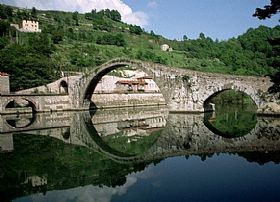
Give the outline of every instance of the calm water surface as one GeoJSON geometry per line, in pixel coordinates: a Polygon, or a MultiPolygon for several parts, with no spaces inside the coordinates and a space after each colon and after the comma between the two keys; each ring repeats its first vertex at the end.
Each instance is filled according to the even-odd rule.
{"type": "Polygon", "coordinates": [[[89,113],[65,113],[39,114],[34,117],[30,116],[0,116],[0,144],[1,148],[0,159],[0,195],[1,201],[174,201],[280,201],[280,118],[258,117],[253,113],[245,110],[240,111],[240,107],[217,109],[216,113],[204,114],[170,114],[165,108],[137,108],[106,110],[89,113]]]}

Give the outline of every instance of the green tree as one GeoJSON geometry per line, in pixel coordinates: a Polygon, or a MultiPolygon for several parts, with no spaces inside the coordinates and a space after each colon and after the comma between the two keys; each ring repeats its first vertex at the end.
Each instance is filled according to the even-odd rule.
{"type": "Polygon", "coordinates": [[[15,44],[11,44],[0,51],[0,71],[3,71],[9,73],[11,78],[11,90],[14,91],[42,85],[50,82],[54,79],[56,66],[52,62],[49,57],[45,56],[46,55],[36,53],[36,51],[32,50],[32,47],[28,47],[21,45],[15,44]]]}
{"type": "Polygon", "coordinates": [[[35,19],[37,18],[37,9],[34,7],[32,7],[31,12],[31,17],[35,19]]]}
{"type": "Polygon", "coordinates": [[[79,13],[77,11],[73,13],[72,16],[73,20],[75,21],[75,25],[78,26],[79,26],[79,22],[78,15],[79,13]]]}
{"type": "Polygon", "coordinates": [[[138,35],[142,35],[140,34],[144,32],[143,31],[141,27],[136,25],[130,25],[129,29],[130,33],[138,35]]]}
{"type": "Polygon", "coordinates": [[[1,5],[0,3],[0,18],[2,19],[6,19],[13,16],[13,11],[11,7],[5,5],[1,5]]]}
{"type": "MultiPolygon", "coordinates": [[[[274,54],[276,58],[272,60],[274,61],[273,65],[277,70],[277,72],[273,75],[269,76],[271,77],[271,80],[274,84],[269,88],[269,92],[274,93],[280,92],[280,68],[279,61],[280,61],[279,57],[280,53],[279,49],[280,35],[278,35],[278,36],[270,40],[270,44],[272,45],[274,50],[274,54]]],[[[262,20],[269,18],[273,15],[278,13],[280,10],[280,1],[278,0],[271,0],[271,1],[270,5],[266,5],[263,9],[259,8],[256,8],[256,10],[254,14],[252,15],[255,17],[257,17],[262,20]]]]}
{"type": "Polygon", "coordinates": [[[10,24],[8,22],[4,21],[1,20],[0,23],[0,36],[6,36],[4,35],[8,32],[10,24]]]}
{"type": "Polygon", "coordinates": [[[64,33],[60,30],[56,30],[52,32],[52,37],[51,37],[54,44],[58,44],[59,42],[63,40],[64,33]]]}
{"type": "Polygon", "coordinates": [[[278,13],[280,10],[280,1],[278,0],[271,0],[271,1],[270,5],[263,6],[265,7],[263,8],[256,8],[256,10],[254,14],[253,15],[254,17],[258,17],[259,19],[263,20],[267,18],[269,18],[273,15],[278,13]]]}
{"type": "Polygon", "coordinates": [[[111,19],[115,21],[121,21],[121,14],[116,10],[111,10],[111,19]]]}

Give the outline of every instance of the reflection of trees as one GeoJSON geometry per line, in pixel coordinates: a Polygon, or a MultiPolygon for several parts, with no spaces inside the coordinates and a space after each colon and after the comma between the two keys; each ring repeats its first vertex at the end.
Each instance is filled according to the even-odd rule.
{"type": "MultiPolygon", "coordinates": [[[[161,131],[162,130],[157,130],[159,131],[155,131],[150,134],[146,134],[146,130],[144,135],[135,135],[131,137],[126,135],[125,131],[122,131],[112,136],[109,136],[102,138],[105,143],[111,147],[118,151],[121,151],[125,153],[134,155],[141,154],[142,154],[147,151],[152,147],[160,135],[161,131]]],[[[140,131],[135,131],[138,132],[140,131]]]]}
{"type": "MultiPolygon", "coordinates": [[[[212,158],[213,157],[215,153],[203,153],[201,154],[195,155],[195,156],[199,156],[202,162],[203,161],[204,161],[208,158],[212,158]]],[[[186,160],[188,160],[190,156],[194,156],[193,155],[185,155],[186,160]]]]}
{"type": "Polygon", "coordinates": [[[123,185],[126,181],[126,175],[132,172],[136,172],[144,169],[149,163],[133,164],[135,163],[125,164],[121,164],[113,161],[97,153],[82,147],[65,144],[58,140],[47,137],[20,134],[14,136],[14,147],[16,152],[6,155],[0,155],[1,164],[0,165],[0,195],[1,201],[9,201],[12,199],[22,196],[38,192],[43,192],[51,190],[67,189],[69,188],[91,184],[96,185],[105,185],[111,187],[123,185]],[[26,179],[32,176],[47,177],[47,185],[35,187],[32,187],[29,183],[25,184],[26,179]]]}
{"type": "Polygon", "coordinates": [[[204,121],[205,125],[213,132],[224,137],[231,138],[239,137],[248,134],[255,126],[257,121],[255,113],[256,109],[255,103],[250,96],[245,93],[240,91],[228,90],[224,90],[213,95],[205,104],[206,107],[208,103],[215,103],[215,112],[211,113],[205,114],[204,121]]]}
{"type": "Polygon", "coordinates": [[[253,111],[247,110],[241,107],[240,105],[229,104],[227,105],[221,105],[216,106],[216,110],[214,114],[214,117],[212,113],[205,114],[204,122],[207,127],[213,132],[224,137],[231,138],[239,137],[248,134],[255,126],[257,122],[256,115],[253,111]]]}
{"type": "MultiPolygon", "coordinates": [[[[227,153],[237,155],[244,158],[250,163],[258,163],[259,165],[263,165],[267,163],[272,162],[276,164],[279,164],[280,162],[280,151],[272,151],[268,152],[260,151],[256,151],[252,152],[245,152],[231,153],[227,153]]],[[[186,155],[185,158],[187,160],[192,156],[196,156],[200,157],[201,161],[206,161],[204,160],[211,159],[216,154],[218,155],[219,153],[202,153],[204,154],[190,155],[186,155]]]]}
{"type": "Polygon", "coordinates": [[[259,151],[255,152],[242,152],[238,153],[237,152],[238,156],[244,157],[248,162],[255,162],[259,164],[260,165],[264,165],[266,163],[270,162],[274,162],[275,164],[279,164],[280,162],[280,151],[266,152],[262,152],[259,151]]]}

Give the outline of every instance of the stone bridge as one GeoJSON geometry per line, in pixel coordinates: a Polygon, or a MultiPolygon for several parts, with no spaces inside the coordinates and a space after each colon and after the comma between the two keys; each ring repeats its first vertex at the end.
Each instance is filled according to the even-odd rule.
{"type": "Polygon", "coordinates": [[[8,103],[12,102],[18,98],[29,102],[29,106],[33,107],[35,111],[52,111],[75,110],[87,110],[95,104],[91,102],[91,98],[96,86],[102,77],[111,71],[120,67],[130,66],[136,69],[140,69],[152,77],[160,89],[167,105],[170,111],[180,111],[201,112],[205,112],[205,105],[211,97],[225,90],[232,89],[244,92],[250,96],[254,101],[259,110],[266,104],[265,98],[267,94],[267,90],[271,85],[269,78],[265,77],[239,76],[200,72],[184,69],[168,67],[163,65],[121,58],[112,60],[81,75],[75,76],[64,77],[53,83],[43,86],[18,92],[16,96],[11,94],[0,96],[0,112],[2,113],[6,111],[8,103]]]}
{"type": "Polygon", "coordinates": [[[131,60],[121,59],[116,59],[104,64],[83,76],[76,83],[73,89],[72,98],[74,108],[82,108],[89,109],[89,101],[99,80],[111,71],[120,67],[129,66],[142,70],[152,77],[160,89],[168,106],[170,111],[184,111],[203,112],[205,111],[204,104],[214,95],[225,90],[231,89],[244,92],[251,97],[259,109],[264,103],[263,98],[271,84],[269,78],[261,77],[254,77],[236,76],[210,73],[206,73],[183,69],[169,67],[157,64],[131,60]]]}
{"type": "MultiPolygon", "coordinates": [[[[244,136],[233,138],[226,138],[218,135],[209,130],[204,123],[204,114],[188,114],[174,113],[168,114],[167,110],[159,108],[152,111],[135,111],[131,114],[123,111],[107,111],[95,114],[92,117],[89,112],[85,112],[75,113],[71,112],[63,113],[41,113],[36,115],[35,121],[25,127],[19,128],[8,126],[8,121],[10,116],[2,116],[0,120],[0,148],[6,152],[13,151],[13,136],[21,133],[53,137],[68,144],[83,146],[100,153],[116,161],[124,163],[125,162],[137,161],[141,162],[164,158],[177,155],[207,154],[211,153],[228,152],[272,151],[280,151],[280,124],[279,119],[271,119],[267,117],[258,117],[256,125],[244,136]],[[108,135],[114,134],[119,132],[120,127],[125,126],[124,122],[129,123],[130,128],[135,123],[139,124],[139,120],[147,125],[148,120],[160,120],[162,125],[154,125],[161,134],[149,146],[146,150],[141,153],[133,155],[111,147],[102,139],[108,135]],[[105,127],[107,131],[103,131],[105,127]],[[104,119],[105,116],[109,119],[104,119]],[[108,120],[115,120],[112,122],[108,120]]],[[[149,136],[143,135],[144,138],[149,136]]]]}

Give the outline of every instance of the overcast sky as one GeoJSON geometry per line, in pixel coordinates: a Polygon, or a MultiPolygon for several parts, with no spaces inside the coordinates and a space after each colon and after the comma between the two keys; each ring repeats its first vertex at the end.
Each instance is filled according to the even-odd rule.
{"type": "Polygon", "coordinates": [[[201,32],[214,39],[218,39],[222,40],[238,36],[246,31],[250,27],[256,28],[260,25],[266,25],[271,27],[279,25],[279,13],[268,20],[259,20],[251,16],[257,7],[262,7],[270,3],[270,0],[0,0],[1,3],[27,8],[35,7],[41,10],[51,10],[78,11],[82,13],[91,11],[93,9],[101,10],[106,8],[118,10],[122,16],[122,20],[130,24],[136,24],[142,26],[148,31],[152,30],[156,33],[171,39],[182,39],[184,34],[189,38],[197,38],[201,32]]]}

